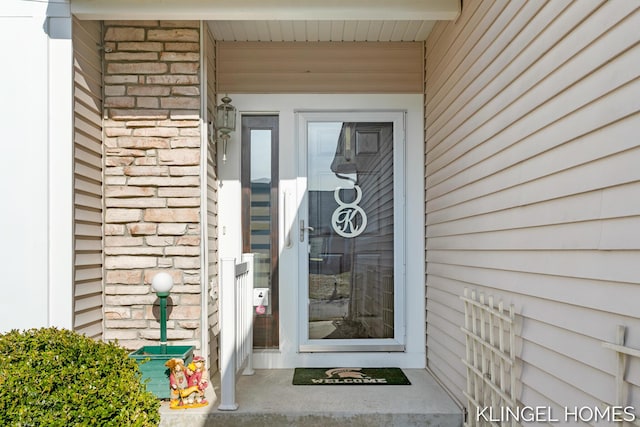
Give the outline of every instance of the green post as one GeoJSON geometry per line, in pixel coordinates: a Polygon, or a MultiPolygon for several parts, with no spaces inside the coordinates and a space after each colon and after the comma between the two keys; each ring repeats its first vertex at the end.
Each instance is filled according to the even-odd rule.
{"type": "Polygon", "coordinates": [[[167,298],[170,293],[168,292],[157,292],[157,296],[159,297],[160,301],[160,343],[162,354],[166,354],[167,342],[167,325],[166,327],[167,319],[167,298]]]}

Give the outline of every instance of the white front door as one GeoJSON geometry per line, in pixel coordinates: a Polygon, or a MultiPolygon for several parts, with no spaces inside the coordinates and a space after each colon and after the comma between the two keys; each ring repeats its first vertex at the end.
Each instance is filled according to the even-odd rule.
{"type": "MultiPolygon", "coordinates": [[[[278,203],[271,224],[277,227],[276,249],[271,259],[278,272],[278,333],[269,345],[254,351],[254,366],[258,369],[339,366],[393,366],[416,368],[425,367],[424,185],[422,95],[267,95],[229,94],[242,117],[265,116],[277,117],[279,133],[276,143],[277,175],[277,193],[273,190],[272,203],[278,203]]],[[[219,196],[220,222],[220,252],[241,254],[242,165],[241,132],[236,132],[229,143],[226,163],[220,162],[221,185],[219,196]]],[[[251,163],[267,165],[268,157],[257,155],[251,163]]],[[[264,212],[254,219],[263,221],[264,212]]],[[[267,315],[277,307],[266,308],[267,315]]]]}
{"type": "Polygon", "coordinates": [[[297,112],[299,159],[298,166],[306,186],[298,217],[299,235],[299,352],[401,352],[405,350],[404,263],[404,214],[404,133],[405,111],[388,112],[370,111],[352,112],[297,112]]]}

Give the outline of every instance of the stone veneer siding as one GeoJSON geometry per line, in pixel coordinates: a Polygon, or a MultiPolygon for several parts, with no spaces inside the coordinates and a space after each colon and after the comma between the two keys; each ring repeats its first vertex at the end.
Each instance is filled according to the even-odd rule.
{"type": "Polygon", "coordinates": [[[129,349],[159,342],[159,308],[157,299],[150,286],[154,274],[161,270],[172,273],[175,284],[169,299],[168,336],[171,343],[200,346],[201,327],[200,226],[200,104],[199,23],[195,21],[106,21],[104,37],[105,51],[104,77],[105,107],[104,134],[105,188],[104,248],[105,258],[105,340],[115,340],[129,349]]]}

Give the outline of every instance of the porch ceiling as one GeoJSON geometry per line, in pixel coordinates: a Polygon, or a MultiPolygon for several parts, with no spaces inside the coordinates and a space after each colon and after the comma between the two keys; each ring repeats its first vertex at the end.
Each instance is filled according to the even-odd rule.
{"type": "Polygon", "coordinates": [[[322,20],[306,20],[302,21],[292,20],[267,21],[263,20],[256,21],[242,20],[235,21],[226,20],[224,21],[209,21],[208,23],[214,38],[221,41],[272,41],[295,42],[314,41],[329,42],[378,41],[382,42],[397,41],[425,41],[436,21],[432,20],[322,20]]]}

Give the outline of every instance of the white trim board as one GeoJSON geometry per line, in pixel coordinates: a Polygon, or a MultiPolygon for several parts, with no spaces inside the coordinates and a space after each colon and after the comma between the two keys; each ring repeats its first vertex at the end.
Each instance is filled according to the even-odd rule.
{"type": "Polygon", "coordinates": [[[71,4],[72,13],[81,19],[135,20],[140,19],[179,19],[202,20],[376,20],[394,19],[403,20],[452,20],[457,18],[460,13],[461,7],[459,0],[395,0],[391,2],[383,0],[368,0],[365,5],[362,0],[217,0],[214,6],[210,0],[167,0],[160,2],[153,0],[113,0],[100,2],[93,0],[74,0],[71,4]]]}

